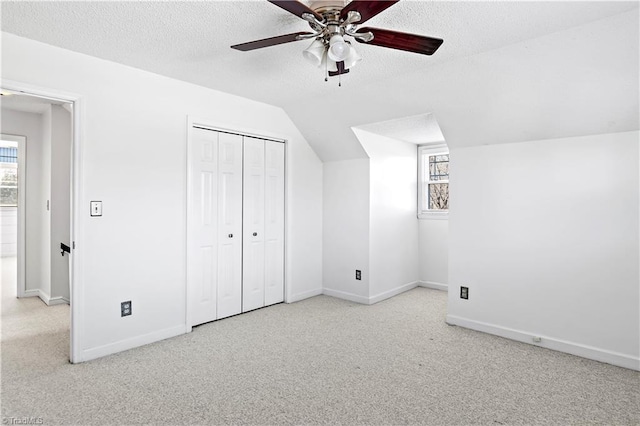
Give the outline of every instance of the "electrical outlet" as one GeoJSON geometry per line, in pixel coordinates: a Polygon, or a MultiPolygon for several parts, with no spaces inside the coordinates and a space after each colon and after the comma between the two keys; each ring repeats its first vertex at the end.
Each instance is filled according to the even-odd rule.
{"type": "Polygon", "coordinates": [[[355,279],[357,280],[361,280],[361,270],[356,270],[355,273],[355,279]]]}
{"type": "Polygon", "coordinates": [[[461,285],[460,290],[460,298],[463,299],[468,299],[469,294],[469,290],[468,287],[462,287],[461,285]]]}
{"type": "Polygon", "coordinates": [[[132,313],[132,302],[130,301],[126,301],[121,303],[121,317],[130,316],[132,313]]]}

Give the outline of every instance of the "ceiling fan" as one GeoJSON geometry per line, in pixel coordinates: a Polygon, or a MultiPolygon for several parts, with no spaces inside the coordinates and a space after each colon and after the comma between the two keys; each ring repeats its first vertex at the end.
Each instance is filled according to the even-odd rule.
{"type": "Polygon", "coordinates": [[[325,68],[325,81],[331,76],[339,76],[346,73],[362,59],[350,43],[349,37],[361,43],[428,55],[433,54],[444,43],[442,39],[377,28],[358,26],[382,12],[399,1],[354,0],[345,5],[343,0],[333,0],[317,1],[312,4],[313,9],[298,1],[292,0],[267,0],[271,3],[307,21],[313,32],[300,32],[268,38],[235,45],[230,47],[243,52],[301,40],[314,39],[312,43],[303,53],[304,57],[316,66],[325,68]]]}

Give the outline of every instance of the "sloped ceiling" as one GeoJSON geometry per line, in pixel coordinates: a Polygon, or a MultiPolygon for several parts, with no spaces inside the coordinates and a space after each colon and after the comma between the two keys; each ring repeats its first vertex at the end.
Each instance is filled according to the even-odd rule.
{"type": "Polygon", "coordinates": [[[442,144],[445,140],[444,136],[433,114],[429,113],[420,115],[407,117],[359,126],[353,127],[355,134],[358,129],[390,138],[417,145],[430,144],[442,144]]]}
{"type": "Polygon", "coordinates": [[[309,29],[305,22],[266,1],[165,2],[2,2],[2,30],[43,42],[282,107],[287,112],[323,161],[366,156],[350,127],[432,112],[450,147],[509,142],[638,129],[638,2],[547,2],[435,2],[403,0],[371,20],[366,25],[440,37],[446,41],[434,56],[424,56],[356,43],[363,59],[343,80],[340,88],[334,78],[324,83],[323,72],[305,62],[300,53],[310,42],[297,42],[250,52],[239,52],[229,48],[232,44],[309,29]]]}

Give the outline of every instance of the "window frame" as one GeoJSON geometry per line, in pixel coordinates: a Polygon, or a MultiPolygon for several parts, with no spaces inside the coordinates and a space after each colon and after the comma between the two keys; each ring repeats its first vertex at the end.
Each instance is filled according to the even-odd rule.
{"type": "Polygon", "coordinates": [[[425,202],[425,187],[432,183],[445,183],[449,184],[449,180],[431,181],[428,178],[424,179],[425,175],[425,171],[423,166],[424,162],[423,160],[424,156],[445,155],[449,155],[449,164],[450,162],[450,153],[446,143],[437,143],[439,144],[420,145],[417,150],[418,166],[418,200],[417,217],[420,219],[448,219],[449,210],[421,209],[425,202]]]}

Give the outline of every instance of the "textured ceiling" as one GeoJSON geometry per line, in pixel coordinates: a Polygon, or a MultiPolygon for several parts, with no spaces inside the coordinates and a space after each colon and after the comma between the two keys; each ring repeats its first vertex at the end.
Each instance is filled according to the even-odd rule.
{"type": "Polygon", "coordinates": [[[309,29],[304,21],[265,1],[165,2],[2,2],[2,30],[47,43],[215,89],[283,107],[323,160],[359,157],[365,155],[350,130],[351,126],[433,112],[440,123],[440,114],[452,109],[451,105],[429,105],[429,110],[405,107],[405,98],[412,96],[412,88],[422,85],[422,77],[449,63],[612,16],[637,8],[638,2],[587,1],[551,2],[433,2],[404,0],[367,22],[368,26],[387,28],[442,38],[446,41],[434,56],[426,56],[360,44],[355,45],[364,59],[342,79],[342,87],[338,87],[336,78],[324,83],[323,71],[308,64],[300,54],[310,41],[303,41],[242,53],[228,47],[234,44],[309,29]],[[377,99],[375,110],[371,110],[371,98],[377,99]],[[402,82],[402,92],[398,92],[398,82],[402,82]]]}

